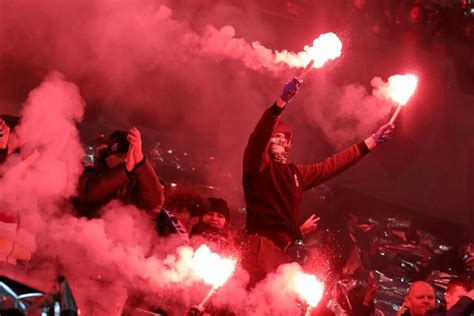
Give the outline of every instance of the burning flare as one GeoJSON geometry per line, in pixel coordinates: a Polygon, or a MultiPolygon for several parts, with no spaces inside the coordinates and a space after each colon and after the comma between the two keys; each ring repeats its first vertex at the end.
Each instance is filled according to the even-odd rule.
{"type": "Polygon", "coordinates": [[[286,51],[276,52],[275,55],[276,62],[282,62],[287,64],[291,67],[307,67],[307,64],[314,63],[313,67],[318,68],[322,67],[327,61],[335,59],[341,55],[342,43],[335,33],[326,33],[321,35],[313,41],[313,46],[305,46],[303,51],[296,53],[286,51]]]}
{"type": "Polygon", "coordinates": [[[407,74],[405,75],[396,75],[389,77],[388,82],[386,93],[387,98],[391,99],[398,104],[404,106],[408,101],[414,93],[417,87],[418,81],[417,77],[411,74],[407,74]]]}
{"type": "Polygon", "coordinates": [[[299,296],[312,308],[316,307],[321,299],[324,291],[324,284],[318,281],[314,275],[308,274],[302,272],[298,272],[293,278],[294,284],[295,289],[299,296]]]}
{"type": "Polygon", "coordinates": [[[232,259],[222,258],[216,253],[212,253],[208,246],[204,245],[201,245],[194,254],[191,264],[192,270],[208,284],[213,286],[213,288],[218,288],[222,286],[234,272],[236,264],[236,260],[232,259]]]}

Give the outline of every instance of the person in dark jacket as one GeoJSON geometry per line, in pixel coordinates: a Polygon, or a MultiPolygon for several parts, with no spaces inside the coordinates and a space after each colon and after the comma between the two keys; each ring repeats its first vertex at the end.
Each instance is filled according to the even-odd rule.
{"type": "Polygon", "coordinates": [[[116,131],[109,136],[106,146],[96,154],[96,161],[94,167],[87,167],[80,178],[78,195],[73,201],[79,216],[91,218],[100,216],[99,210],[103,206],[115,198],[126,204],[132,204],[141,209],[151,212],[159,212],[163,204],[163,188],[156,173],[151,164],[143,154],[142,147],[141,135],[138,129],[134,127],[129,132],[123,131],[116,131]]]}
{"type": "Polygon", "coordinates": [[[435,292],[431,284],[420,280],[412,283],[405,298],[404,302],[396,316],[425,316],[428,311],[435,307],[435,292]]]}
{"type": "Polygon", "coordinates": [[[446,307],[442,306],[429,311],[426,314],[426,316],[469,316],[474,314],[474,293],[473,282],[466,279],[460,278],[453,278],[448,282],[446,291],[445,295],[446,307]]]}
{"type": "Polygon", "coordinates": [[[281,97],[270,107],[263,114],[250,137],[244,154],[243,165],[243,186],[247,210],[246,228],[248,236],[243,255],[242,265],[250,275],[249,286],[252,286],[280,265],[293,261],[302,254],[298,250],[302,245],[302,236],[297,220],[299,216],[299,208],[303,192],[320,184],[352,166],[379,143],[384,141],[389,136],[393,129],[393,125],[384,125],[375,133],[364,141],[353,145],[319,163],[309,164],[300,164],[288,163],[288,154],[292,141],[292,132],[289,126],[280,120],[280,116],[286,105],[296,93],[302,83],[299,79],[295,78],[285,85],[281,97]]]}
{"type": "Polygon", "coordinates": [[[207,200],[207,208],[200,215],[199,222],[191,229],[190,237],[201,236],[211,248],[213,250],[222,253],[230,253],[233,249],[233,234],[229,227],[230,215],[230,210],[226,201],[221,198],[209,197],[207,200]]]}

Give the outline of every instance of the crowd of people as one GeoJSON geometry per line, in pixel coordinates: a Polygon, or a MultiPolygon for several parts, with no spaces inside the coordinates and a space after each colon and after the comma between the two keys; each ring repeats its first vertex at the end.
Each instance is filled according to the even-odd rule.
{"type": "MultiPolygon", "coordinates": [[[[157,234],[165,239],[175,234],[186,244],[207,244],[215,251],[222,254],[239,254],[241,266],[249,273],[248,289],[253,287],[281,265],[286,263],[297,262],[304,266],[311,267],[311,254],[305,247],[305,236],[316,229],[319,218],[312,214],[303,224],[298,222],[302,193],[343,172],[372,151],[379,144],[390,138],[395,125],[385,124],[364,140],[345,149],[323,161],[312,164],[294,164],[289,161],[288,154],[293,143],[292,130],[280,117],[302,84],[301,80],[295,78],[284,86],[282,94],[273,105],[264,112],[251,135],[243,156],[243,187],[247,213],[245,229],[241,231],[234,229],[230,222],[230,210],[227,202],[221,197],[205,197],[197,186],[182,186],[168,190],[144,154],[141,134],[138,128],[133,127],[128,131],[114,131],[103,145],[97,147],[93,166],[86,167],[79,181],[77,196],[72,201],[77,216],[92,219],[101,217],[101,208],[114,199],[126,204],[130,204],[142,210],[155,222],[157,234]]],[[[426,281],[413,282],[400,315],[421,315],[435,307],[433,288],[426,281]]],[[[446,296],[448,315],[462,315],[473,306],[472,281],[458,281],[449,286],[446,296]],[[459,309],[463,312],[455,313],[459,309]]],[[[4,114],[0,123],[1,134],[0,145],[2,163],[12,154],[21,150],[22,141],[15,132],[15,128],[21,122],[21,118],[4,114]]],[[[361,294],[352,297],[352,315],[367,315],[375,311],[374,300],[377,286],[374,278],[370,278],[361,294]]],[[[358,269],[351,269],[356,253],[352,253],[340,273],[352,274],[358,269]]],[[[435,315],[447,314],[443,309],[438,308],[435,315]]],[[[134,302],[131,298],[128,304],[133,307],[134,302]]]]}
{"type": "MultiPolygon", "coordinates": [[[[246,221],[244,229],[236,228],[231,221],[231,209],[223,196],[206,196],[197,185],[181,185],[171,188],[160,176],[144,153],[141,132],[137,127],[113,132],[104,143],[96,148],[92,166],[86,166],[79,180],[76,196],[71,200],[74,210],[74,216],[88,220],[100,218],[104,206],[114,200],[137,207],[152,221],[160,238],[178,237],[182,243],[196,246],[205,243],[215,252],[226,255],[231,254],[239,257],[241,267],[249,274],[248,289],[252,288],[281,265],[296,262],[310,271],[313,253],[305,246],[308,235],[317,230],[319,218],[314,214],[299,223],[300,208],[303,192],[311,189],[342,173],[391,137],[395,127],[391,124],[385,124],[363,140],[346,148],[323,161],[310,164],[290,163],[289,152],[294,142],[291,128],[280,119],[284,111],[291,106],[291,102],[303,82],[295,77],[285,85],[280,96],[260,117],[243,152],[242,183],[245,200],[246,221]]],[[[448,55],[468,67],[461,68],[474,70],[473,48],[474,24],[472,17],[462,10],[447,9],[426,1],[376,1],[354,0],[346,14],[347,24],[355,30],[365,29],[369,33],[414,47],[448,55]],[[457,24],[445,22],[449,20],[459,20],[457,24]],[[461,43],[461,47],[450,48],[461,43]]],[[[452,278],[447,284],[443,305],[437,304],[434,286],[423,279],[412,283],[398,314],[415,316],[442,315],[456,316],[469,315],[474,312],[474,295],[473,280],[466,278],[452,278]]],[[[5,114],[0,118],[0,164],[6,163],[10,156],[21,151],[23,141],[15,131],[21,123],[21,117],[5,114]]],[[[352,293],[346,307],[352,315],[370,315],[376,313],[377,280],[372,272],[367,274],[367,281],[362,288],[352,293]]],[[[351,275],[359,271],[368,272],[361,259],[361,247],[352,247],[347,255],[347,259],[339,268],[334,268],[333,275],[351,275]]],[[[287,1],[288,12],[297,16],[305,13],[298,9],[308,1],[287,1]]],[[[316,313],[320,315],[340,315],[337,311],[326,308],[332,297],[327,296],[316,313]]],[[[356,244],[353,232],[349,227],[344,237],[356,244]]],[[[131,296],[127,304],[131,309],[141,303],[131,296]]],[[[156,306],[154,312],[166,313],[160,306],[156,306]]],[[[219,313],[232,315],[232,311],[219,311],[219,313]]]]}

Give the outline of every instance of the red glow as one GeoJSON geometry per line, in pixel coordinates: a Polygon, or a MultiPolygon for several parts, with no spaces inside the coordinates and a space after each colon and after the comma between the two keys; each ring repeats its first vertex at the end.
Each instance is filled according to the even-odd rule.
{"type": "Polygon", "coordinates": [[[318,280],[314,275],[308,274],[302,272],[298,272],[293,278],[295,290],[299,295],[302,299],[304,299],[307,304],[312,307],[316,307],[321,299],[324,291],[324,284],[318,280]]]}
{"type": "Polygon", "coordinates": [[[405,105],[414,93],[417,87],[418,81],[417,77],[411,74],[404,75],[396,75],[389,77],[388,82],[387,97],[400,105],[405,105]]]}
{"type": "Polygon", "coordinates": [[[303,51],[296,53],[291,53],[287,51],[276,52],[276,61],[286,63],[290,66],[295,67],[304,67],[312,61],[310,60],[314,60],[314,66],[312,67],[318,68],[322,67],[327,61],[335,59],[341,55],[342,43],[335,33],[326,33],[321,35],[313,41],[313,46],[305,46],[303,51]]]}
{"type": "Polygon", "coordinates": [[[314,40],[312,47],[305,47],[305,51],[308,51],[309,57],[315,61],[314,67],[319,68],[323,66],[327,61],[335,59],[341,55],[342,45],[340,40],[335,33],[328,33],[320,35],[317,39],[314,40]]]}
{"type": "Polygon", "coordinates": [[[232,259],[225,258],[221,258],[218,254],[212,253],[208,246],[202,244],[196,251],[192,259],[191,266],[194,272],[200,276],[206,283],[212,285],[215,289],[223,285],[233,273],[235,269],[236,261],[232,259]]]}

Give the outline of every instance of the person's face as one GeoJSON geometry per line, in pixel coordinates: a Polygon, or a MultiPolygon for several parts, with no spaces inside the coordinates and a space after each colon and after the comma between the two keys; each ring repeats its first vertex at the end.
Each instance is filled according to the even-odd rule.
{"type": "Polygon", "coordinates": [[[422,9],[419,7],[413,7],[410,11],[410,16],[409,18],[410,22],[415,23],[420,23],[422,20],[422,9]]]}
{"type": "Polygon", "coordinates": [[[451,291],[446,293],[445,295],[445,299],[447,304],[447,309],[450,310],[452,306],[456,304],[460,297],[463,296],[467,295],[468,292],[465,290],[463,286],[455,286],[451,291]]]}
{"type": "Polygon", "coordinates": [[[202,220],[205,224],[218,229],[223,229],[226,224],[226,220],[225,216],[218,212],[212,211],[207,211],[202,218],[202,220]]]}
{"type": "Polygon", "coordinates": [[[125,152],[120,154],[114,154],[110,155],[106,158],[105,158],[107,165],[109,168],[113,168],[120,164],[121,163],[125,162],[126,156],[125,152]]]}
{"type": "Polygon", "coordinates": [[[433,288],[429,284],[425,283],[418,283],[414,285],[409,294],[407,302],[409,307],[411,316],[424,316],[427,311],[435,307],[435,294],[433,288]]]}
{"type": "Polygon", "coordinates": [[[280,132],[276,132],[278,133],[274,133],[270,140],[270,151],[274,153],[281,154],[285,153],[289,149],[290,145],[290,141],[287,139],[285,134],[280,132]]]}
{"type": "Polygon", "coordinates": [[[193,225],[195,225],[199,218],[196,216],[191,216],[191,212],[185,207],[183,207],[178,209],[172,210],[172,212],[184,227],[189,230],[191,229],[193,225]]]}

